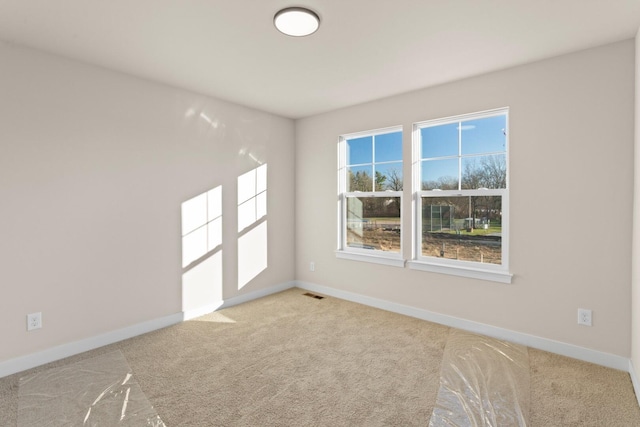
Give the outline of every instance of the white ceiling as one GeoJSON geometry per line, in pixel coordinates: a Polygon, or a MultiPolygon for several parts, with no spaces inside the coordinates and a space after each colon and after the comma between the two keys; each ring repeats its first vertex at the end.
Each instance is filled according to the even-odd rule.
{"type": "Polygon", "coordinates": [[[289,117],[298,118],[512,66],[633,37],[640,26],[640,0],[179,0],[0,0],[0,40],[35,48],[289,117]],[[310,7],[322,17],[321,29],[309,37],[293,38],[282,35],[273,26],[273,16],[281,8],[294,5],[310,7]]]}

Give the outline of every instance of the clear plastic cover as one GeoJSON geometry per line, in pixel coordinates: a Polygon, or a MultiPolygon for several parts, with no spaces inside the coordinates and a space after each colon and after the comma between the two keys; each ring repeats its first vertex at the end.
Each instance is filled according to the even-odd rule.
{"type": "Polygon", "coordinates": [[[141,426],[164,427],[164,424],[132,376],[132,371],[121,352],[117,351],[68,365],[51,369],[19,379],[18,427],[67,426],[141,426]]]}
{"type": "Polygon", "coordinates": [[[433,427],[448,426],[483,426],[487,427],[506,426],[527,426],[530,407],[530,388],[529,359],[527,347],[459,330],[451,329],[442,361],[440,386],[429,426],[433,427]]]}

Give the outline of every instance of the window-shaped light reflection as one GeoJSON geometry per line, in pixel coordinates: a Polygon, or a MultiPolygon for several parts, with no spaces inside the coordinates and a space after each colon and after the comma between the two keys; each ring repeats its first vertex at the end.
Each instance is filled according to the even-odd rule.
{"type": "Polygon", "coordinates": [[[222,257],[222,187],[218,186],[181,204],[182,238],[182,266],[190,268],[182,275],[182,309],[186,316],[195,317],[212,311],[220,305],[222,300],[222,282],[223,278],[222,257]],[[202,258],[213,250],[217,251],[207,258],[202,258]]]}
{"type": "Polygon", "coordinates": [[[242,288],[267,268],[267,223],[266,219],[267,211],[267,165],[264,164],[238,177],[238,230],[239,234],[238,241],[238,289],[242,288]]]}
{"type": "Polygon", "coordinates": [[[207,193],[203,193],[183,203],[181,207],[182,235],[184,236],[192,232],[203,225],[207,223],[207,193]]]}
{"type": "Polygon", "coordinates": [[[181,208],[182,230],[182,267],[187,266],[222,244],[222,188],[219,186],[182,203],[181,208]]]}
{"type": "Polygon", "coordinates": [[[182,240],[182,266],[185,267],[194,261],[198,259],[207,253],[207,242],[208,238],[207,233],[207,227],[203,226],[184,236],[182,240]]]}
{"type": "Polygon", "coordinates": [[[200,309],[206,308],[205,312],[213,311],[222,301],[222,249],[212,255],[183,274],[182,279],[182,308],[183,312],[187,313],[196,311],[200,309]]]}
{"type": "Polygon", "coordinates": [[[265,164],[238,177],[238,230],[239,232],[250,226],[267,214],[267,165],[265,164]]]}
{"type": "Polygon", "coordinates": [[[267,237],[267,222],[265,221],[238,238],[238,289],[242,288],[268,267],[267,259],[268,252],[267,237]]]}

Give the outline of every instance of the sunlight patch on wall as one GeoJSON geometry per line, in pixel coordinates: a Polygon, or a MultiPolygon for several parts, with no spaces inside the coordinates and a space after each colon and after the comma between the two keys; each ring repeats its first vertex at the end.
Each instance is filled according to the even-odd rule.
{"type": "Polygon", "coordinates": [[[201,194],[181,204],[182,224],[182,266],[185,267],[195,261],[222,244],[222,187],[220,186],[201,194]]]}
{"type": "Polygon", "coordinates": [[[210,190],[184,202],[181,206],[182,236],[182,266],[187,269],[182,276],[182,312],[197,312],[202,309],[213,310],[213,306],[222,302],[223,279],[222,252],[222,187],[218,186],[210,190]]]}
{"type": "Polygon", "coordinates": [[[265,164],[238,177],[238,231],[240,232],[256,222],[267,214],[267,165],[265,164]]]}
{"type": "Polygon", "coordinates": [[[247,232],[238,239],[238,290],[243,287],[267,268],[267,254],[268,250],[267,239],[267,221],[261,222],[261,224],[247,232]]]}
{"type": "Polygon", "coordinates": [[[202,262],[198,264],[183,274],[182,279],[183,294],[182,301],[182,311],[186,312],[221,302],[222,300],[222,253],[222,249],[202,262]]]}
{"type": "Polygon", "coordinates": [[[267,254],[268,250],[267,241],[267,165],[264,164],[238,177],[238,230],[239,234],[238,241],[238,289],[242,288],[268,267],[267,254]]]}

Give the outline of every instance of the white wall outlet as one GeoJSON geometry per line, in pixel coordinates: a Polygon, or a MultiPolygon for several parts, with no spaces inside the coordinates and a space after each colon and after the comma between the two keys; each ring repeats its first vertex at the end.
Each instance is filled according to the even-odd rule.
{"type": "Polygon", "coordinates": [[[311,261],[310,264],[310,266],[309,267],[311,272],[314,272],[315,270],[315,262],[311,261]]]}
{"type": "Polygon", "coordinates": [[[32,313],[27,315],[27,331],[30,331],[36,329],[42,328],[42,314],[43,313],[40,312],[36,313],[32,313]]]}
{"type": "Polygon", "coordinates": [[[588,326],[592,326],[592,311],[589,309],[580,309],[582,308],[578,309],[578,324],[581,325],[588,326]]]}

